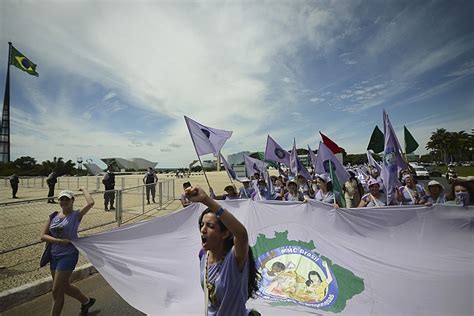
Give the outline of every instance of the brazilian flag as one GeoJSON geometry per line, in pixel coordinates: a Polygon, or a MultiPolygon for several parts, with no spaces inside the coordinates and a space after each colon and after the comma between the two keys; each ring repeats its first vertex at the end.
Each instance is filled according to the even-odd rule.
{"type": "Polygon", "coordinates": [[[15,48],[11,45],[11,55],[10,64],[15,66],[31,75],[36,76],[38,77],[39,75],[36,71],[36,64],[33,63],[25,56],[15,48]]]}

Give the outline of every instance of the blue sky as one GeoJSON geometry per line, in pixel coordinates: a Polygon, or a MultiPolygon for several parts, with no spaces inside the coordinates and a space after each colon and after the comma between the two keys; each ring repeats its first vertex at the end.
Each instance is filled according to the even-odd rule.
{"type": "Polygon", "coordinates": [[[57,156],[74,160],[78,157],[139,157],[159,162],[160,167],[185,166],[196,157],[182,116],[186,115],[205,125],[234,131],[223,149],[225,155],[245,150],[263,151],[268,133],[283,147],[291,149],[294,136],[298,147],[316,147],[320,140],[318,130],[323,132],[350,153],[364,153],[371,133],[376,124],[383,130],[382,112],[385,107],[401,143],[405,124],[421,145],[415,153],[426,154],[425,145],[432,132],[441,127],[450,131],[471,130],[474,126],[474,29],[472,21],[474,2],[470,1],[206,1],[200,2],[112,1],[44,1],[24,2],[1,0],[0,55],[0,84],[4,88],[9,40],[19,50],[38,65],[39,78],[28,75],[15,68],[11,68],[11,128],[12,158],[28,155],[42,161],[57,156]]]}

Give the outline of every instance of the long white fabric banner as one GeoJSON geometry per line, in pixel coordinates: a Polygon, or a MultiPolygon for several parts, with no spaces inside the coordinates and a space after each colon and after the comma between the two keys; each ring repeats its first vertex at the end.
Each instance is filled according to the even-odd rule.
{"type": "MultiPolygon", "coordinates": [[[[335,209],[317,202],[306,203],[267,201],[234,200],[221,202],[224,208],[232,212],[247,228],[259,271],[263,276],[257,299],[250,299],[246,307],[253,307],[263,315],[398,315],[474,315],[474,208],[440,205],[432,207],[395,207],[352,209],[335,209]],[[267,274],[272,268],[275,273],[267,274]]],[[[184,209],[156,219],[126,226],[75,241],[74,245],[84,254],[113,288],[132,306],[149,315],[203,315],[204,298],[199,279],[199,252],[202,247],[197,219],[205,206],[194,204],[184,209]]]]}

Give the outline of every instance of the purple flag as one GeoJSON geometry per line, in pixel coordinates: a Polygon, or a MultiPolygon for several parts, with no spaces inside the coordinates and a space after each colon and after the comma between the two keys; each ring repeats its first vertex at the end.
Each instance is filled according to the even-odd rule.
{"type": "Polygon", "coordinates": [[[290,153],[289,153],[285,150],[272,139],[270,135],[267,135],[267,140],[265,154],[264,158],[267,160],[271,160],[277,162],[283,163],[287,166],[291,165],[290,164],[290,153]]]}
{"type": "Polygon", "coordinates": [[[308,146],[308,150],[310,158],[310,162],[312,165],[315,170],[316,168],[316,164],[317,158],[313,151],[311,149],[309,145],[308,146]]]}
{"type": "Polygon", "coordinates": [[[296,143],[294,138],[294,141],[293,148],[290,155],[290,169],[292,173],[296,176],[300,174],[308,180],[311,180],[311,176],[307,169],[304,166],[299,159],[298,156],[296,148],[296,143]]]}
{"type": "Polygon", "coordinates": [[[254,175],[256,173],[260,173],[258,174],[262,175],[268,164],[258,159],[252,158],[246,155],[244,155],[244,159],[246,170],[247,176],[250,177],[254,175]]]}
{"type": "Polygon", "coordinates": [[[336,157],[334,154],[324,143],[320,142],[320,143],[316,160],[315,168],[315,172],[318,174],[324,173],[329,174],[330,172],[330,168],[329,161],[331,161],[332,168],[335,169],[335,173],[338,180],[341,185],[345,183],[349,178],[350,176],[342,164],[336,157]]]}
{"type": "Polygon", "coordinates": [[[379,171],[379,175],[381,172],[381,167],[379,163],[374,159],[372,155],[373,151],[372,150],[368,150],[367,152],[368,164],[373,166],[379,171]]]}
{"type": "Polygon", "coordinates": [[[298,157],[296,147],[296,142],[294,138],[294,142],[292,150],[290,156],[290,165],[289,165],[291,173],[292,173],[296,176],[298,173],[298,157]]]}
{"type": "Polygon", "coordinates": [[[297,157],[298,174],[301,175],[308,180],[311,180],[312,178],[308,170],[307,169],[297,157]]]}
{"type": "Polygon", "coordinates": [[[232,168],[228,163],[222,154],[220,154],[221,159],[227,172],[227,173],[231,179],[236,180],[238,180],[235,172],[232,168]]]}
{"type": "Polygon", "coordinates": [[[198,156],[206,155],[207,154],[212,153],[216,156],[218,156],[221,149],[225,143],[232,135],[232,131],[230,131],[212,128],[205,126],[193,120],[188,117],[184,116],[188,129],[198,156]]]}
{"type": "Polygon", "coordinates": [[[266,182],[268,191],[270,195],[270,196],[274,196],[275,194],[274,188],[268,170],[264,170],[263,175],[263,177],[266,182]]]}
{"type": "Polygon", "coordinates": [[[401,153],[401,148],[395,133],[391,124],[387,113],[383,110],[384,124],[384,135],[385,139],[384,146],[384,154],[381,175],[384,185],[386,189],[387,200],[387,204],[390,204],[393,199],[394,195],[393,193],[395,186],[399,184],[398,175],[399,169],[403,169],[407,168],[407,164],[403,159],[401,153]]]}

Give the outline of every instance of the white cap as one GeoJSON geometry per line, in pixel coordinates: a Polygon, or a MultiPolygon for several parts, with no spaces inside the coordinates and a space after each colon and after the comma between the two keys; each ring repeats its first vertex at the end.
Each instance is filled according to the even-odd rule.
{"type": "Polygon", "coordinates": [[[74,198],[74,194],[73,192],[68,190],[64,190],[59,193],[58,198],[59,200],[62,197],[66,197],[70,199],[74,198]]]}
{"type": "Polygon", "coordinates": [[[430,182],[429,180],[427,187],[428,185],[428,187],[437,185],[441,187],[444,191],[444,186],[439,182],[435,180],[431,180],[430,182]]]}
{"type": "Polygon", "coordinates": [[[380,186],[380,184],[376,179],[372,178],[371,177],[368,181],[367,186],[368,184],[368,188],[369,187],[373,185],[376,184],[380,186]]]}
{"type": "Polygon", "coordinates": [[[322,180],[326,183],[332,182],[331,181],[331,179],[328,174],[324,173],[322,174],[317,174],[316,177],[321,179],[322,180]]]}

